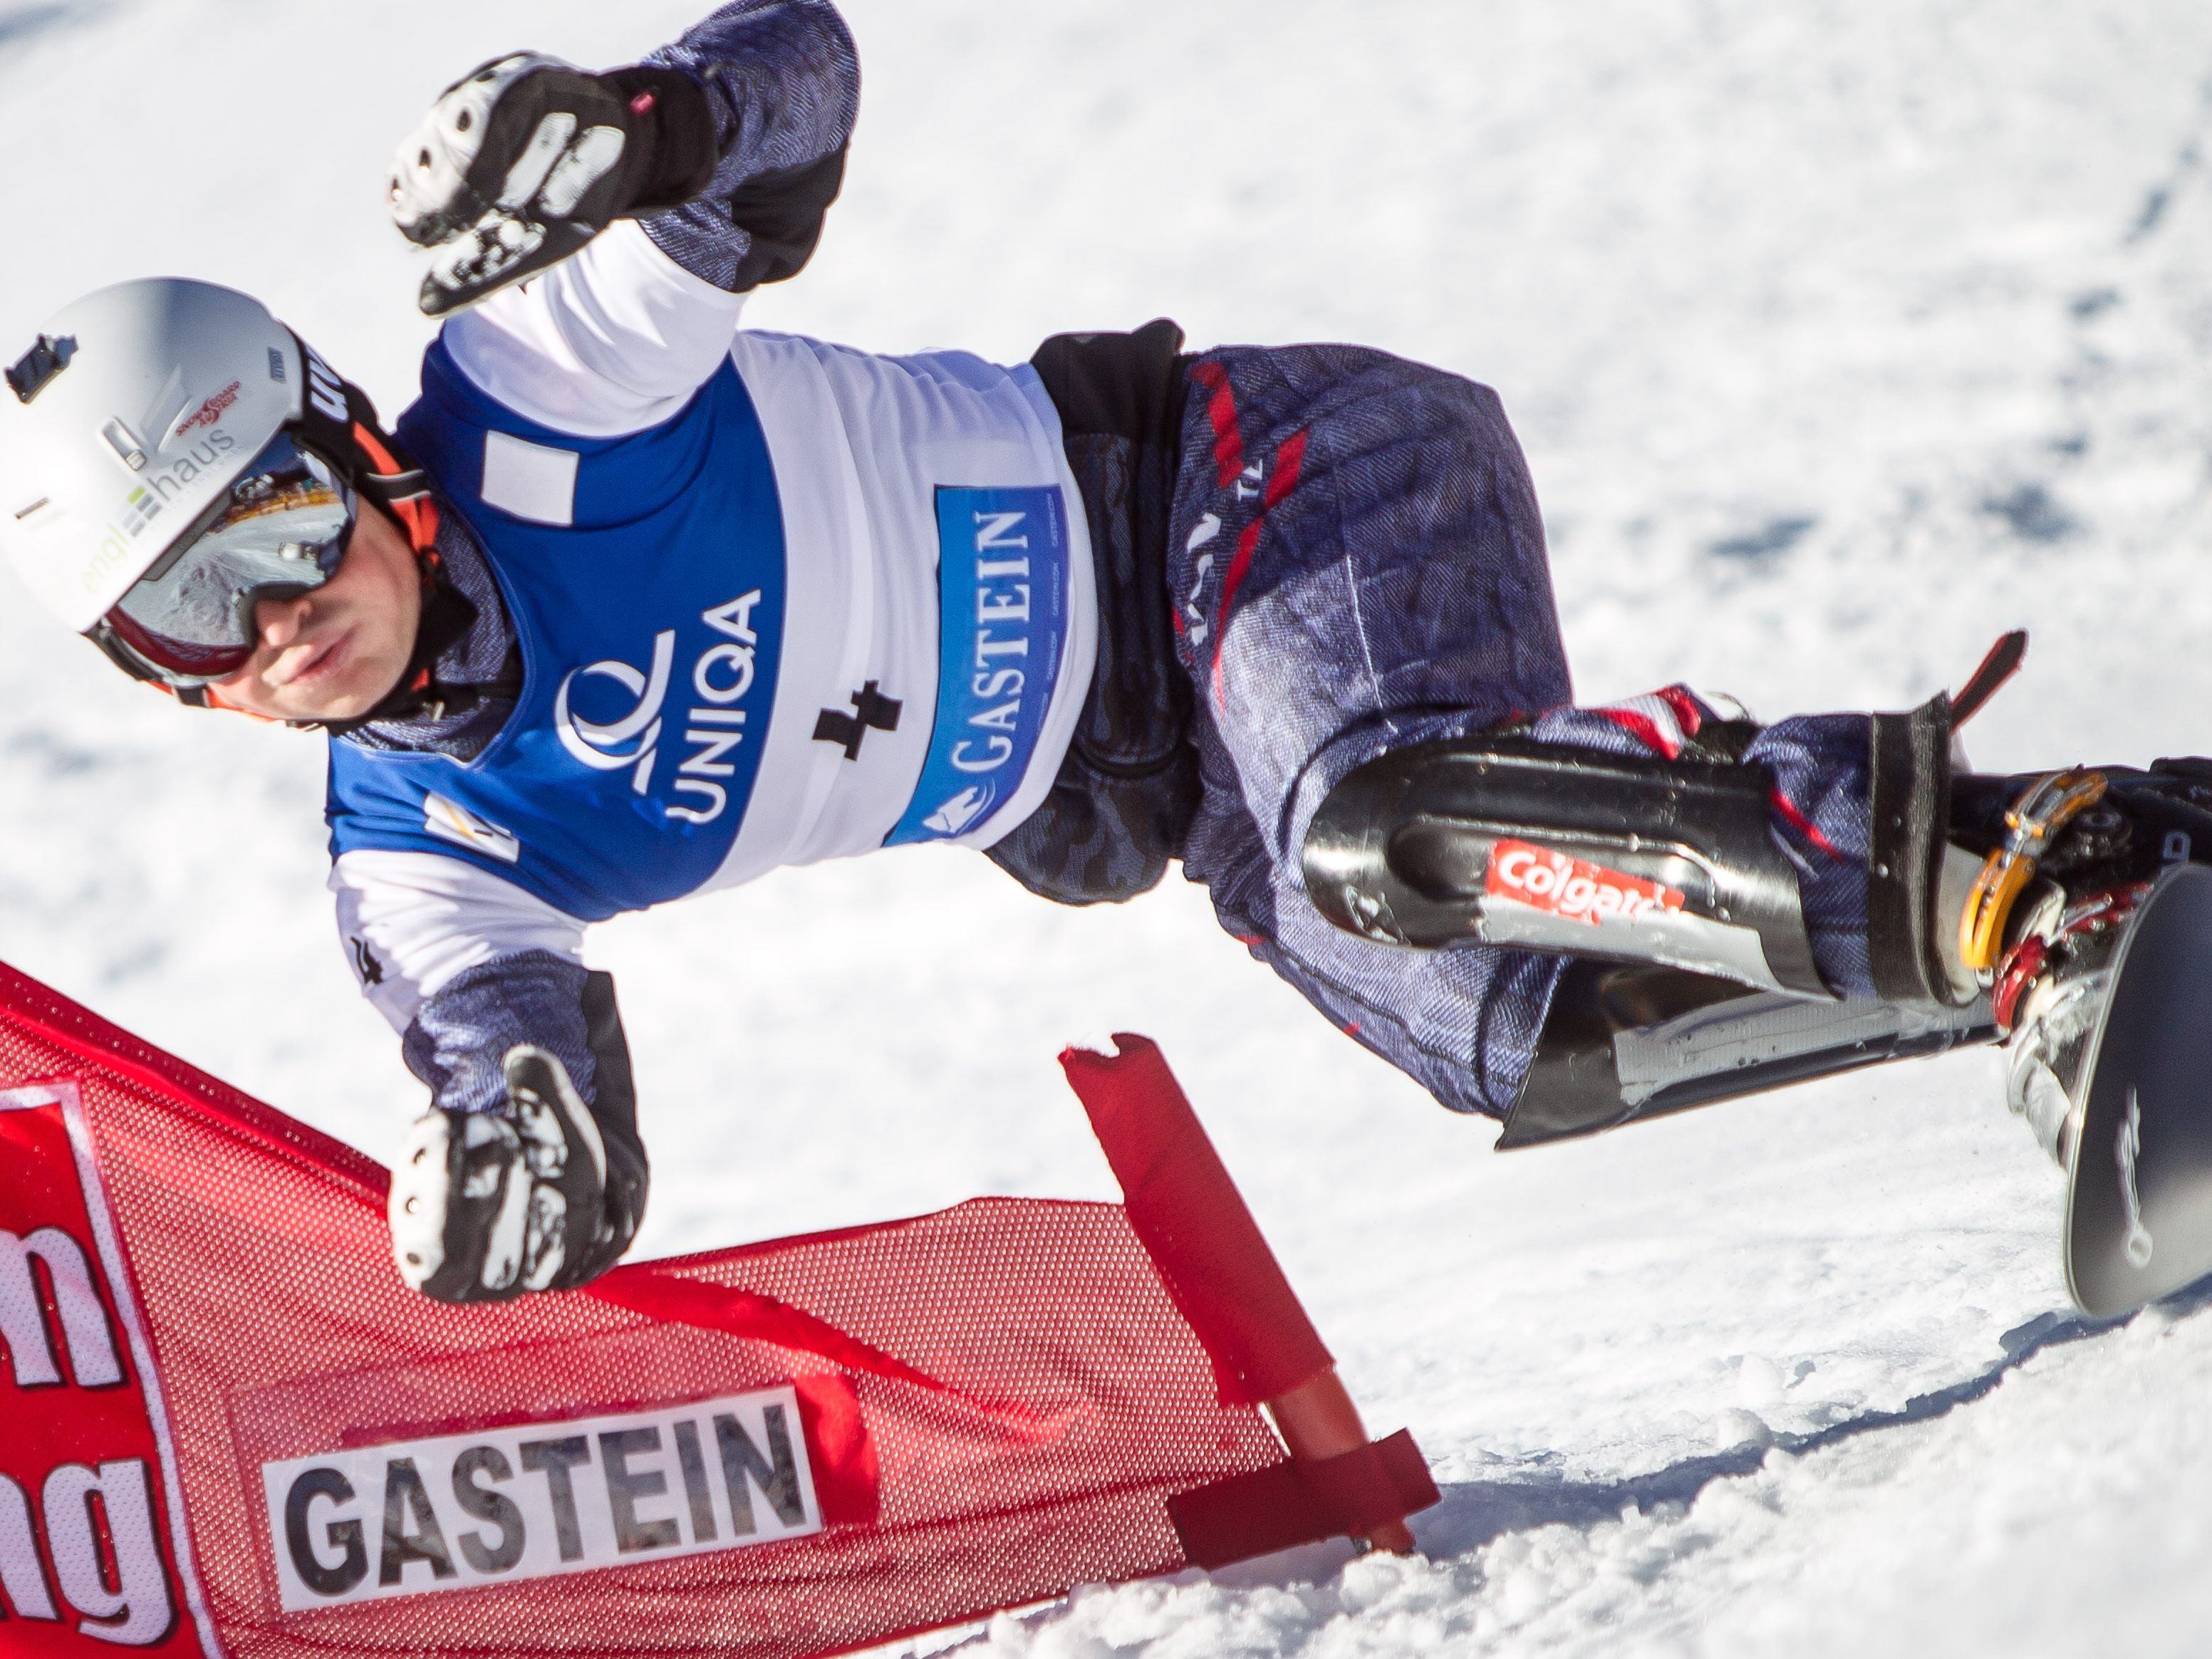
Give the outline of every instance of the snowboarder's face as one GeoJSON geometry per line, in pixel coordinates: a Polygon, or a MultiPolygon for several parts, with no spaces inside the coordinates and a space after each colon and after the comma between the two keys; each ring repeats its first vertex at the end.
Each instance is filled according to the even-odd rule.
{"type": "Polygon", "coordinates": [[[380,510],[364,501],[342,564],[324,585],[292,599],[261,600],[256,606],[257,647],[247,665],[210,688],[225,705],[276,720],[343,720],[368,712],[396,686],[413,652],[422,605],[421,579],[415,555],[396,525],[380,510]]]}

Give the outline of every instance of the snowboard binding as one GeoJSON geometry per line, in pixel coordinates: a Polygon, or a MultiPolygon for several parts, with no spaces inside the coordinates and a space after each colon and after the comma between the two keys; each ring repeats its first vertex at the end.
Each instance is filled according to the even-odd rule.
{"type": "Polygon", "coordinates": [[[2007,1093],[2008,1108],[2026,1121],[2038,1142],[2061,1168],[2071,1170],[2079,1140],[2081,1088],[2090,1037],[2111,988],[2114,955],[2127,925],[2152,887],[2141,882],[2100,890],[2060,908],[2055,901],[2038,907],[2039,920],[2005,955],[1992,999],[1992,1014],[2009,1054],[2007,1093]]]}
{"type": "Polygon", "coordinates": [[[2026,635],[2002,637],[1956,696],[1870,720],[1867,929],[1872,997],[1832,996],[1814,970],[1796,878],[1775,854],[1764,772],[1738,764],[1743,747],[1688,744],[1665,759],[1530,741],[1521,731],[1491,732],[1393,750],[1353,769],[1320,805],[1303,848],[1307,891],[1323,916],[1370,939],[1433,949],[1470,939],[1568,955],[1498,1148],[1534,1146],[1871,1064],[1976,1043],[2006,1046],[2008,1101],[2069,1179],[2064,1255],[2069,1289],[2085,1313],[2111,1317],[2212,1273],[2212,758],[2008,775],[1965,773],[1954,734],[2021,665],[2026,635]]]}
{"type": "Polygon", "coordinates": [[[1960,779],[1954,839],[1989,838],[1988,857],[1960,924],[1961,953],[1993,952],[1991,1016],[2008,1049],[2007,1100],[2069,1178],[2063,1254],[2068,1286],[2077,1305],[2093,1316],[2114,1317],[2212,1273],[2212,1116],[2204,1098],[2212,1034],[2212,872],[2201,859],[2212,855],[2212,760],[2160,759],[2147,772],[2117,767],[2007,780],[1960,779]],[[1992,816],[2001,790],[2011,802],[1992,816]]]}
{"type": "Polygon", "coordinates": [[[2009,915],[2056,838],[2083,812],[2094,807],[2107,792],[2108,780],[2102,772],[2072,769],[2039,777],[2005,813],[2007,833],[2003,846],[1990,852],[1972,890],[1960,921],[1960,954],[1966,967],[1978,973],[1996,969],[2009,915]]]}

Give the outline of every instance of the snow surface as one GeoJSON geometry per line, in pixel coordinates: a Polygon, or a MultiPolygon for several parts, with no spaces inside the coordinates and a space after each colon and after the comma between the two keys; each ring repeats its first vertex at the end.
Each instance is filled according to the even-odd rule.
{"type": "MultiPolygon", "coordinates": [[[[1915,702],[1962,677],[2002,626],[2035,629],[2029,670],[1972,732],[1979,760],[2005,768],[2198,750],[2212,678],[2212,9],[2199,0],[852,0],[868,84],[845,198],[805,277],[757,301],[754,320],[886,349],[952,343],[1018,358],[1052,331],[1177,316],[1196,340],[1356,338],[1449,365],[1498,386],[1523,436],[1547,509],[1571,654],[1586,697],[1690,677],[1778,713],[1915,702]]],[[[653,1254],[929,1209],[977,1192],[1110,1196],[1112,1184],[1052,1063],[1064,1041],[1134,1028],[1164,1042],[1378,1429],[1413,1427],[1447,1492],[1410,1561],[1317,1550],[1216,1576],[1090,1591],[958,1638],[990,1656],[1562,1654],[2196,1653],[2212,1605],[2212,1438],[2200,1410],[2212,1325],[2187,1298],[2100,1332],[2070,1321],[2057,1267],[2058,1178],[2002,1108],[1986,1054],[1892,1068],[1512,1158],[1331,1030],[1224,937],[1182,882],[1124,908],[1077,914],[1034,902],[972,854],[915,849],[800,872],[598,931],[592,953],[620,976],[659,1176],[643,1248],[653,1254]]],[[[512,46],[621,62],[690,21],[680,1],[0,0],[0,333],[14,342],[83,288],[161,270],[249,287],[396,410],[428,329],[411,309],[416,269],[377,201],[386,150],[447,79],[512,46]]],[[[292,1111],[386,1157],[420,1097],[334,949],[324,891],[316,740],[173,711],[31,617],[11,586],[0,600],[0,957],[292,1111]]]]}

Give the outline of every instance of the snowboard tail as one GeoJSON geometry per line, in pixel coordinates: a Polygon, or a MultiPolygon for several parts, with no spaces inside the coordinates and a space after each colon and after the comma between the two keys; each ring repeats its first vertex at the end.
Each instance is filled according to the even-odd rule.
{"type": "Polygon", "coordinates": [[[2086,1054],[2075,1103],[2079,1118],[2069,1168],[2063,1252],[2068,1289],[2078,1306],[2093,1317],[2115,1317],[2212,1273],[2212,866],[2181,863],[2166,870],[2139,906],[2112,959],[2111,983],[2086,1054]]]}

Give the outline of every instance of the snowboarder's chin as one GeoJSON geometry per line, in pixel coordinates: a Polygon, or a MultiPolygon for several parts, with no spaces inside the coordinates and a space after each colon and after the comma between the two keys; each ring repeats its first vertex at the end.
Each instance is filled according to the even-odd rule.
{"type": "Polygon", "coordinates": [[[357,647],[357,628],[342,623],[325,629],[285,653],[266,677],[278,700],[321,718],[344,718],[374,706],[391,688],[397,677],[397,665],[364,662],[357,647]]]}
{"type": "Polygon", "coordinates": [[[356,718],[380,703],[397,684],[408,654],[401,640],[363,640],[365,618],[331,625],[264,662],[259,660],[216,687],[222,702],[246,712],[286,720],[335,720],[356,718]]]}

